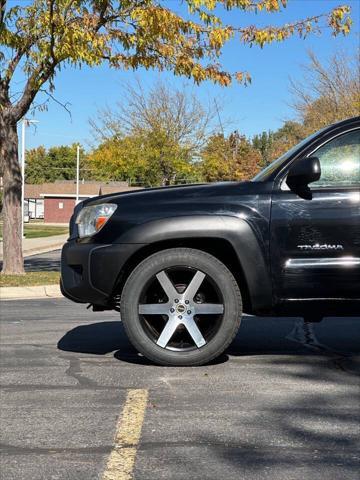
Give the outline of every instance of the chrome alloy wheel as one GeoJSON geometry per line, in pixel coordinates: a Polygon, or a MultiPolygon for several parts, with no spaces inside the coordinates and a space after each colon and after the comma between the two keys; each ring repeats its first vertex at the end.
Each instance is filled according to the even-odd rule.
{"type": "Polygon", "coordinates": [[[138,312],[146,333],[157,345],[165,349],[181,351],[198,349],[208,343],[216,334],[220,327],[224,314],[224,302],[220,288],[209,275],[190,267],[179,266],[169,268],[158,273],[147,282],[140,297],[138,312]]]}

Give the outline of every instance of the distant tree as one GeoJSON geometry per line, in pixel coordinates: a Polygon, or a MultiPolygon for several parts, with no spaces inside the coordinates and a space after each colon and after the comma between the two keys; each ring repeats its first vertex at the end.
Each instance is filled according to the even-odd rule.
{"type": "Polygon", "coordinates": [[[263,131],[262,133],[254,136],[252,140],[252,146],[257,150],[258,150],[261,155],[261,166],[265,167],[271,162],[273,158],[272,151],[273,149],[274,135],[272,131],[263,131]]]}
{"type": "Polygon", "coordinates": [[[141,135],[127,135],[120,138],[113,138],[104,141],[88,155],[88,165],[94,178],[108,180],[121,180],[128,181],[132,184],[147,186],[156,186],[171,183],[185,182],[197,179],[195,165],[186,151],[182,152],[181,147],[171,144],[154,134],[148,133],[141,135]]]}
{"type": "Polygon", "coordinates": [[[291,120],[283,122],[285,123],[276,131],[263,132],[263,134],[255,135],[252,140],[252,146],[261,154],[261,166],[263,167],[269,164],[288,150],[294,146],[307,136],[306,128],[301,124],[291,120]]]}
{"type": "Polygon", "coordinates": [[[39,146],[39,147],[26,151],[26,161],[25,178],[25,182],[29,184],[37,184],[44,183],[49,172],[48,168],[48,159],[47,152],[44,146],[39,146]]]}
{"type": "Polygon", "coordinates": [[[168,185],[188,182],[194,180],[195,176],[195,162],[194,157],[197,152],[195,145],[190,143],[186,144],[171,138],[165,130],[143,132],[142,156],[145,150],[146,165],[145,178],[148,184],[155,185],[168,185]]]}
{"type": "Polygon", "coordinates": [[[306,130],[303,125],[297,122],[288,120],[284,122],[283,126],[273,133],[273,138],[271,150],[271,161],[276,159],[291,148],[297,144],[307,136],[306,130]]]}
{"type": "Polygon", "coordinates": [[[88,157],[88,165],[94,178],[100,180],[112,180],[125,181],[130,179],[134,182],[138,182],[144,178],[146,169],[146,161],[145,157],[142,153],[143,149],[141,139],[129,136],[124,136],[120,138],[115,137],[107,139],[102,142],[95,148],[91,151],[88,157]]]}
{"type": "MultiPolygon", "coordinates": [[[[26,183],[34,183],[53,182],[56,180],[75,180],[76,176],[76,167],[77,145],[75,144],[70,146],[64,145],[51,147],[47,150],[42,146],[36,148],[28,151],[26,157],[26,183]]],[[[80,150],[80,174],[82,178],[89,178],[90,174],[87,164],[87,160],[83,147],[80,150]]]]}
{"type": "Polygon", "coordinates": [[[223,134],[218,133],[211,136],[210,137],[200,156],[201,160],[198,166],[202,178],[208,182],[224,180],[228,180],[231,178],[233,169],[232,160],[232,154],[229,143],[223,134]]]}
{"type": "Polygon", "coordinates": [[[286,7],[287,0],[185,0],[189,11],[185,14],[177,13],[179,3],[150,0],[35,0],[17,3],[0,0],[0,154],[4,183],[3,274],[24,273],[21,243],[21,173],[18,157],[17,123],[33,108],[46,106],[45,102],[34,103],[40,91],[52,99],[56,75],[66,66],[76,68],[86,65],[92,67],[105,62],[111,67],[119,69],[136,69],[140,68],[165,70],[194,79],[197,84],[208,79],[225,86],[230,84],[234,75],[238,81],[249,82],[248,73],[240,71],[232,75],[224,70],[218,61],[224,44],[237,35],[244,44],[262,46],[276,41],[280,42],[296,34],[304,36],[319,29],[319,22],[322,18],[335,34],[349,32],[351,23],[348,6],[335,7],[331,12],[277,27],[267,26],[224,24],[220,17],[221,8],[257,13],[261,11],[277,12],[286,7]],[[23,74],[24,82],[19,82],[19,71],[23,74]]]}
{"type": "Polygon", "coordinates": [[[261,162],[261,157],[257,151],[252,146],[250,141],[243,135],[238,135],[237,133],[235,145],[231,134],[229,138],[230,147],[232,151],[234,165],[232,180],[249,180],[256,175],[260,168],[261,162]]]}
{"type": "Polygon", "coordinates": [[[360,115],[360,75],[359,70],[360,48],[355,55],[351,56],[347,53],[339,51],[330,57],[327,62],[322,62],[311,50],[308,54],[310,63],[303,67],[304,72],[302,80],[291,80],[291,91],[293,95],[293,109],[303,126],[305,136],[329,124],[354,116],[360,115]]]}
{"type": "Polygon", "coordinates": [[[201,154],[201,160],[199,167],[202,177],[207,181],[232,180],[246,180],[250,179],[258,172],[261,161],[261,155],[246,138],[237,132],[234,132],[227,137],[222,134],[216,134],[211,136],[207,144],[201,154]]]}
{"type": "Polygon", "coordinates": [[[171,89],[162,83],[158,83],[146,93],[138,81],[135,85],[127,85],[127,92],[118,103],[116,108],[108,108],[100,110],[96,119],[90,119],[95,138],[104,142],[90,155],[90,161],[95,162],[99,173],[111,170],[111,160],[120,176],[134,177],[134,169],[143,175],[142,181],[146,183],[168,185],[193,176],[193,160],[197,157],[211,130],[215,112],[203,106],[194,94],[188,92],[185,88],[171,89]],[[99,152],[105,148],[107,153],[107,160],[106,164],[99,159],[99,152]]]}
{"type": "Polygon", "coordinates": [[[289,120],[284,122],[283,126],[274,132],[264,132],[259,135],[255,135],[252,140],[253,147],[259,151],[262,157],[262,165],[266,165],[277,158],[310,134],[329,124],[354,116],[360,115],[360,95],[359,50],[356,55],[350,56],[342,52],[336,52],[326,63],[322,63],[312,51],[308,52],[309,64],[304,67],[303,79],[297,81],[291,80],[291,91],[293,95],[293,101],[292,106],[298,121],[289,120]]]}

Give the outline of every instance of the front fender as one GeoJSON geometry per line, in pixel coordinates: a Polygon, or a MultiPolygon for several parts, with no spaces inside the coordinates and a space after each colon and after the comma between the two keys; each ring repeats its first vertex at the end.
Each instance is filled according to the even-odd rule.
{"type": "Polygon", "coordinates": [[[158,219],[134,227],[127,231],[118,239],[118,243],[135,244],[151,244],[171,240],[176,240],[196,238],[209,238],[226,240],[231,244],[236,254],[246,280],[253,311],[259,311],[268,309],[273,305],[270,270],[267,255],[268,250],[266,243],[245,219],[223,215],[195,215],[158,219]]]}

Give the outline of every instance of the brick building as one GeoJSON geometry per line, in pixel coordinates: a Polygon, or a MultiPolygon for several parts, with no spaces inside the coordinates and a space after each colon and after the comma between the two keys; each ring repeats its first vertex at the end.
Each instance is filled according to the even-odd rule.
{"type": "MultiPolygon", "coordinates": [[[[44,223],[68,223],[75,207],[76,197],[76,184],[72,181],[57,181],[53,183],[47,183],[35,185],[25,185],[25,202],[28,206],[31,218],[44,218],[44,223]],[[33,207],[35,204],[35,211],[33,207]]],[[[108,194],[129,191],[138,189],[138,187],[129,187],[126,182],[83,182],[79,184],[79,199],[82,200],[104,194],[108,194]]]]}

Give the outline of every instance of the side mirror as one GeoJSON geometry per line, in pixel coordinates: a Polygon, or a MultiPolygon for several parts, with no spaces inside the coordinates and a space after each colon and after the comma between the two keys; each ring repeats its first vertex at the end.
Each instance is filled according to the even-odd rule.
{"type": "Polygon", "coordinates": [[[305,157],[295,162],[295,165],[291,167],[288,173],[286,183],[292,191],[301,197],[305,199],[312,200],[312,194],[310,189],[308,185],[311,183],[319,180],[321,176],[321,168],[319,159],[316,157],[305,157]]]}

